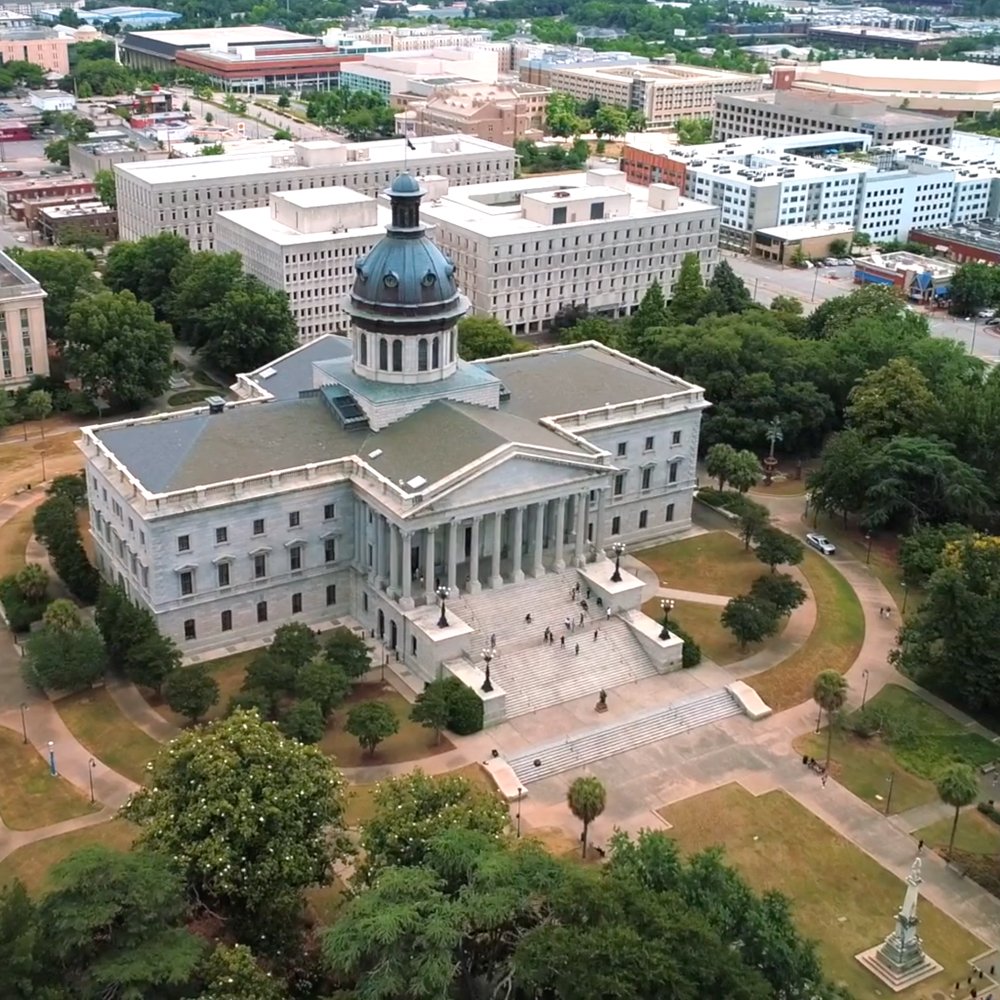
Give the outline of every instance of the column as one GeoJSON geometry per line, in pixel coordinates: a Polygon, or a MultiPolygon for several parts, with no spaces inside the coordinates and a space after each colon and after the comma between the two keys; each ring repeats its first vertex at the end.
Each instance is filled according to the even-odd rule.
{"type": "Polygon", "coordinates": [[[557,573],[565,570],[564,551],[565,518],[567,498],[558,498],[555,502],[555,537],[554,568],[557,573]]]}
{"type": "Polygon", "coordinates": [[[501,569],[503,511],[496,511],[493,516],[492,561],[490,583],[490,588],[497,589],[503,585],[501,569]]]}
{"type": "Polygon", "coordinates": [[[521,563],[522,562],[524,507],[516,507],[514,511],[514,539],[512,547],[512,558],[513,562],[512,577],[512,582],[521,582],[524,578],[521,563]]]}
{"type": "Polygon", "coordinates": [[[426,550],[427,554],[424,568],[425,580],[425,599],[428,604],[433,604],[436,599],[435,592],[436,536],[436,527],[432,526],[425,529],[426,537],[426,550]]]}
{"type": "Polygon", "coordinates": [[[401,584],[402,592],[400,600],[401,607],[407,610],[412,608],[414,604],[411,593],[413,571],[412,570],[412,534],[408,531],[401,532],[402,550],[401,584]]]}
{"type": "Polygon", "coordinates": [[[544,528],[546,501],[535,503],[535,513],[532,574],[536,578],[543,576],[545,571],[543,558],[544,550],[544,528]]]}
{"type": "Polygon", "coordinates": [[[459,526],[457,521],[452,521],[449,525],[447,560],[447,578],[446,585],[451,588],[452,594],[457,594],[458,590],[457,585],[457,541],[459,526]]]}
{"type": "Polygon", "coordinates": [[[575,559],[577,567],[582,568],[586,562],[586,534],[588,493],[584,492],[576,495],[575,502],[576,526],[576,544],[575,559]]]}
{"type": "Polygon", "coordinates": [[[372,526],[374,582],[376,589],[380,589],[382,585],[382,537],[381,533],[382,523],[382,515],[378,513],[374,513],[372,526]]]}
{"type": "Polygon", "coordinates": [[[606,505],[607,488],[603,487],[598,492],[597,512],[595,521],[594,536],[595,546],[600,556],[604,554],[605,537],[606,505]]]}
{"type": "Polygon", "coordinates": [[[400,593],[400,548],[399,543],[400,539],[399,530],[396,525],[390,523],[388,527],[390,544],[389,549],[389,592],[391,597],[398,598],[400,593]]]}
{"type": "Polygon", "coordinates": [[[469,563],[469,594],[475,594],[481,592],[481,584],[479,578],[480,522],[481,516],[472,517],[469,563]]]}

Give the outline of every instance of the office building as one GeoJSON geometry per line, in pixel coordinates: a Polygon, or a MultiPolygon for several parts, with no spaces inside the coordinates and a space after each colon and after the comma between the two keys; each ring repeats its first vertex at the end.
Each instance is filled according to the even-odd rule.
{"type": "Polygon", "coordinates": [[[896,51],[914,56],[935,52],[955,36],[938,33],[865,25],[840,24],[836,25],[810,25],[807,36],[810,40],[824,43],[843,49],[861,52],[876,52],[896,51]]]}
{"type": "MultiPolygon", "coordinates": [[[[421,188],[405,174],[392,182],[389,232],[357,265],[348,307],[351,338],[324,337],[237,380],[243,400],[90,427],[82,432],[90,522],[101,576],[119,581],[187,655],[248,641],[264,642],[285,622],[301,621],[315,627],[351,621],[382,640],[409,672],[424,681],[448,673],[481,692],[481,626],[468,612],[475,602],[496,602],[508,587],[524,595],[565,586],[580,573],[610,613],[599,618],[606,647],[592,655],[596,670],[622,654],[617,640],[632,643],[628,655],[664,670],[680,666],[680,641],[658,639],[660,624],[640,614],[641,582],[627,574],[619,588],[604,550],[617,540],[639,546],[689,528],[701,412],[708,405],[701,388],[591,342],[469,363],[458,358],[456,325],[471,306],[456,284],[455,268],[426,236],[419,221],[421,188]],[[439,583],[450,588],[445,625],[434,589],[439,583]]],[[[504,665],[496,662],[495,691],[482,692],[487,723],[530,709],[506,704],[504,665]]],[[[520,618],[488,625],[486,634],[524,628],[520,618]]]]}
{"type": "Polygon", "coordinates": [[[117,211],[99,201],[82,202],[41,207],[34,218],[34,226],[43,241],[50,244],[79,244],[85,237],[90,237],[100,244],[111,243],[118,238],[117,211]]]}
{"type": "Polygon", "coordinates": [[[38,282],[25,270],[4,253],[0,253],[0,391],[13,391],[29,384],[34,377],[47,375],[49,371],[48,350],[44,312],[45,293],[38,282]]]}
{"type": "Polygon", "coordinates": [[[780,90],[758,95],[728,95],[717,98],[713,123],[713,140],[720,141],[743,137],[773,137],[817,133],[825,131],[859,131],[869,136],[873,145],[883,145],[908,139],[931,145],[949,146],[956,117],[949,115],[934,115],[896,108],[861,95],[841,94],[830,95],[799,90],[780,90]]]}
{"type": "Polygon", "coordinates": [[[26,29],[0,29],[0,62],[22,61],[31,63],[43,69],[46,73],[64,76],[69,73],[68,41],[52,30],[40,28],[26,29]]]}
{"type": "Polygon", "coordinates": [[[220,28],[188,29],[172,29],[146,32],[129,31],[123,37],[119,48],[123,64],[142,69],[173,69],[177,64],[179,54],[194,52],[230,52],[252,59],[258,47],[313,48],[319,43],[316,37],[264,26],[251,25],[220,28]]]}
{"type": "Polygon", "coordinates": [[[552,83],[552,74],[568,69],[583,68],[617,70],[630,70],[634,68],[646,68],[651,65],[648,58],[621,51],[596,51],[590,48],[575,46],[526,45],[516,59],[517,72],[522,81],[556,89],[552,83]]]}
{"type": "Polygon", "coordinates": [[[475,81],[486,84],[496,83],[500,73],[496,53],[469,48],[439,49],[415,52],[409,51],[371,54],[345,68],[341,73],[340,86],[345,90],[374,92],[383,95],[387,101],[410,92],[412,80],[451,79],[465,81],[475,81]]]}
{"type": "Polygon", "coordinates": [[[468,136],[413,138],[408,145],[403,139],[345,144],[326,139],[292,143],[274,142],[270,152],[230,153],[220,156],[116,164],[120,238],[130,241],[161,232],[173,232],[184,236],[195,250],[213,249],[215,213],[267,205],[271,192],[292,191],[338,185],[373,197],[406,165],[416,174],[440,174],[456,185],[512,179],[516,162],[512,148],[468,136]]]}
{"type": "Polygon", "coordinates": [[[610,167],[449,189],[444,181],[428,180],[429,202],[422,207],[423,218],[434,225],[434,239],[455,263],[458,277],[476,312],[495,317],[519,335],[545,330],[562,308],[584,305],[592,313],[626,317],[638,304],[651,282],[659,281],[668,300],[685,254],[696,253],[708,278],[717,256],[719,209],[691,202],[670,185],[631,186],[621,171],[610,167]]]}
{"type": "Polygon", "coordinates": [[[0,182],[0,213],[8,215],[16,221],[23,221],[24,202],[43,198],[69,200],[76,196],[85,195],[94,198],[94,186],[92,180],[85,178],[62,176],[51,177],[31,178],[20,177],[0,182]]]}

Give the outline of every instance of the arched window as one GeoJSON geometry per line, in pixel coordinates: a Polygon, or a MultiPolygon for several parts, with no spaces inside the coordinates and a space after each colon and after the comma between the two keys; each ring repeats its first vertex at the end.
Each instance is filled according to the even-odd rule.
{"type": "Polygon", "coordinates": [[[428,365],[428,345],[426,337],[418,340],[418,357],[417,361],[418,371],[427,371],[428,365]]]}
{"type": "Polygon", "coordinates": [[[395,372],[401,372],[403,369],[403,341],[398,338],[393,340],[392,345],[392,370],[395,372]]]}
{"type": "Polygon", "coordinates": [[[360,333],[360,364],[367,366],[368,362],[368,337],[367,333],[360,333]]]}
{"type": "Polygon", "coordinates": [[[440,366],[440,338],[436,335],[432,340],[432,368],[437,370],[440,366]]]}
{"type": "Polygon", "coordinates": [[[379,369],[386,371],[388,370],[388,342],[386,338],[383,337],[379,339],[379,369]]]}

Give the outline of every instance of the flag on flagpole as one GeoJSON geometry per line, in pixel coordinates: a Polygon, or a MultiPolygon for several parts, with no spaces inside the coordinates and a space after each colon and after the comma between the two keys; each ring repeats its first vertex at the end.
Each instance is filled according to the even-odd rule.
{"type": "Polygon", "coordinates": [[[413,144],[408,136],[405,136],[406,145],[409,150],[416,151],[415,145],[413,144]]]}

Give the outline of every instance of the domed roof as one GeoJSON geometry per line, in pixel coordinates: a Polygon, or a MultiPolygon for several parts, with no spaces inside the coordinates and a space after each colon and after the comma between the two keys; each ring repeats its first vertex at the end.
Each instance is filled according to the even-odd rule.
{"type": "Polygon", "coordinates": [[[455,266],[426,234],[419,216],[419,204],[424,191],[417,179],[408,174],[400,174],[387,192],[392,208],[392,221],[384,238],[355,265],[356,276],[346,309],[356,323],[367,329],[392,329],[401,333],[422,332],[431,327],[444,328],[452,325],[469,310],[469,300],[460,293],[455,280],[455,266]]]}

